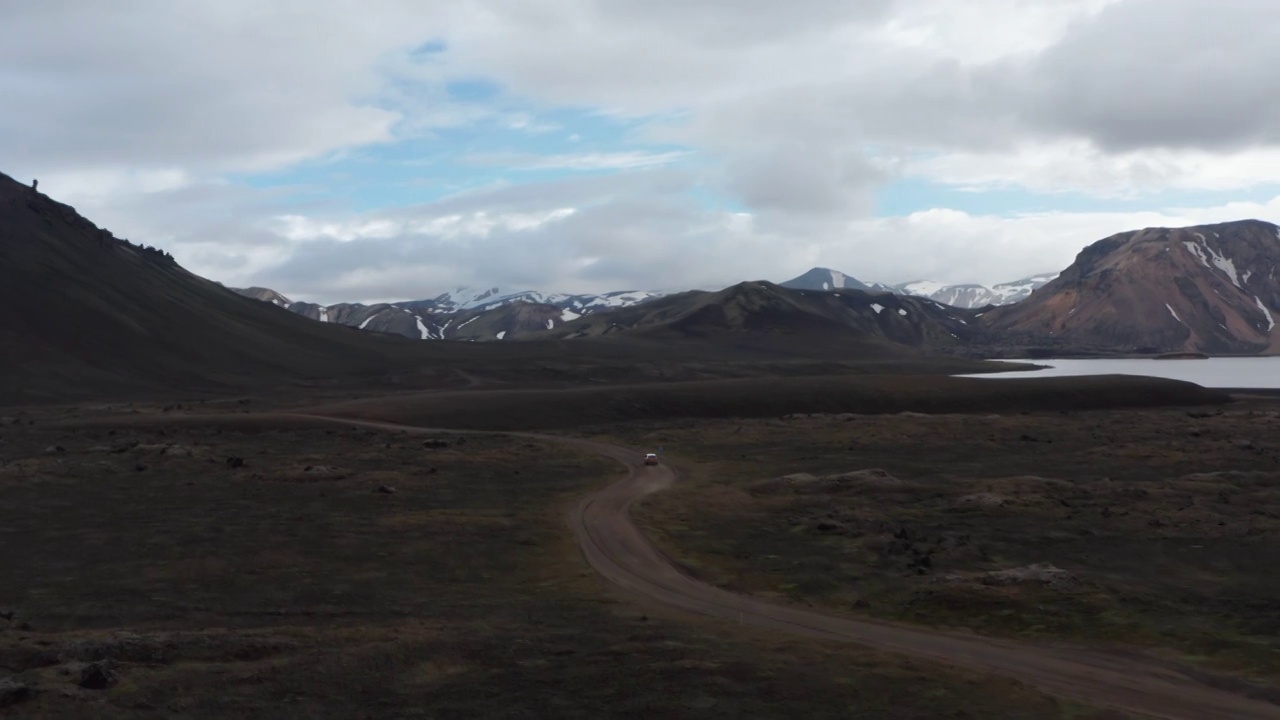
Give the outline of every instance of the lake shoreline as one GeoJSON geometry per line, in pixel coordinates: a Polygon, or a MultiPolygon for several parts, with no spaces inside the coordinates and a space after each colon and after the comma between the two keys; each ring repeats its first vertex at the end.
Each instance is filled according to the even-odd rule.
{"type": "Polygon", "coordinates": [[[1200,358],[1183,357],[1180,353],[1178,357],[1157,357],[1153,356],[1092,358],[1000,358],[990,360],[1018,367],[988,373],[960,375],[956,377],[984,378],[992,380],[1004,380],[1038,377],[1076,377],[1098,375],[1125,375],[1162,378],[1189,382],[1205,387],[1237,393],[1280,392],[1280,356],[1216,356],[1200,358]],[[1198,362],[1171,362],[1193,358],[1198,362]]]}

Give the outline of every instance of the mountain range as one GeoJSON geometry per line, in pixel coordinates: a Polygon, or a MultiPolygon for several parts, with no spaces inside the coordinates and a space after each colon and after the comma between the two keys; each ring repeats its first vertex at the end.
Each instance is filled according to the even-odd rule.
{"type": "Polygon", "coordinates": [[[779,284],[783,287],[808,290],[825,290],[852,289],[870,292],[882,292],[923,297],[954,307],[969,309],[1014,303],[1026,298],[1035,290],[1055,278],[1058,273],[1046,273],[989,287],[978,284],[964,284],[950,285],[926,280],[914,281],[892,285],[864,282],[840,271],[818,267],[792,279],[779,284]]]}
{"type": "MultiPolygon", "coordinates": [[[[317,321],[341,324],[371,331],[396,334],[415,339],[489,341],[512,339],[552,330],[582,316],[647,303],[671,294],[651,291],[620,291],[601,294],[569,294],[532,291],[506,292],[497,287],[482,289],[459,287],[430,299],[378,304],[340,303],[329,305],[293,301],[274,289],[252,287],[234,290],[242,295],[271,303],[317,321]]],[[[781,288],[818,291],[853,290],[927,298],[952,307],[970,309],[1018,302],[1056,276],[1054,272],[989,287],[975,284],[949,285],[928,281],[918,281],[893,285],[863,282],[848,274],[826,268],[814,268],[799,276],[777,285],[781,288]]]]}
{"type": "Polygon", "coordinates": [[[961,346],[976,355],[1189,352],[1216,354],[1280,353],[1275,314],[1280,306],[1280,284],[1274,274],[1280,262],[1280,230],[1271,222],[1247,220],[1184,228],[1150,228],[1116,234],[1087,246],[1067,269],[992,286],[946,285],[922,281],[892,285],[864,282],[839,271],[819,267],[778,285],[758,281],[734,287],[732,297],[703,291],[667,294],[637,292],[590,296],[458,291],[431,300],[378,306],[314,306],[290,303],[277,293],[261,289],[243,291],[319,319],[416,337],[479,340],[592,337],[659,327],[682,331],[708,324],[730,332],[768,326],[781,331],[787,324],[835,325],[899,343],[942,348],[961,346]],[[864,311],[873,306],[915,313],[911,333],[864,311]],[[914,298],[928,301],[909,307],[903,304],[914,298]]]}
{"type": "Polygon", "coordinates": [[[661,294],[633,292],[586,296],[453,292],[425,301],[372,305],[310,306],[261,287],[237,293],[187,271],[164,251],[115,237],[66,206],[0,174],[0,300],[19,311],[0,315],[0,397],[26,401],[68,396],[80,391],[130,393],[149,388],[171,391],[253,386],[307,387],[376,382],[390,387],[466,381],[468,368],[482,367],[488,376],[528,377],[532,372],[553,381],[576,377],[666,377],[675,356],[715,373],[738,373],[724,363],[845,361],[872,358],[904,362],[941,354],[981,357],[1192,352],[1211,354],[1280,354],[1275,315],[1280,311],[1280,228],[1269,222],[1249,220],[1183,228],[1149,228],[1115,234],[1085,247],[1069,267],[1016,303],[968,309],[868,285],[865,290],[826,271],[827,289],[802,289],[753,280],[720,290],[661,294]],[[422,343],[421,337],[522,342],[422,343]]]}
{"type": "Polygon", "coordinates": [[[233,290],[244,296],[274,304],[291,312],[320,322],[347,325],[363,330],[400,335],[414,339],[488,341],[511,339],[549,330],[585,315],[642,303],[663,296],[659,293],[639,291],[623,291],[600,294],[556,294],[527,291],[505,293],[497,288],[481,290],[458,288],[430,299],[381,304],[340,303],[327,306],[304,302],[295,302],[275,290],[258,287],[233,290]]]}

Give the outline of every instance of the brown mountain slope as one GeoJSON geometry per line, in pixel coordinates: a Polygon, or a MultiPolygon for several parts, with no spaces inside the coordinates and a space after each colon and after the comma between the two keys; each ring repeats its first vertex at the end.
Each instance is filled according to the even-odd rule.
{"type": "Polygon", "coordinates": [[[1020,303],[988,310],[981,320],[1000,343],[1125,352],[1191,351],[1215,354],[1280,354],[1280,333],[1275,329],[1280,307],[1280,283],[1275,274],[1280,261],[1280,229],[1268,222],[1250,220],[1176,229],[1153,228],[1114,235],[1086,247],[1067,270],[1020,303]]]}

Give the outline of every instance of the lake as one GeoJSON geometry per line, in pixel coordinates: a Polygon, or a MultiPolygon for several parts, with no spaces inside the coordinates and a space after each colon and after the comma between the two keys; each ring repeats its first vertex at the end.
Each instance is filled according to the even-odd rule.
{"type": "Polygon", "coordinates": [[[1280,389],[1280,357],[1225,357],[1219,358],[1178,360],[1132,359],[1066,359],[1028,360],[1002,360],[1008,363],[1050,366],[1042,370],[1016,371],[991,374],[962,375],[962,376],[997,380],[1019,378],[1121,374],[1164,378],[1187,381],[1209,388],[1235,388],[1280,389]]]}

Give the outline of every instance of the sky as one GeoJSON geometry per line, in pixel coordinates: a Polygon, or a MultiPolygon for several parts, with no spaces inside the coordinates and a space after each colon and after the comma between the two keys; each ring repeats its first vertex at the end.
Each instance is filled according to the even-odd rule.
{"type": "Polygon", "coordinates": [[[166,249],[187,269],[229,286],[268,286],[298,300],[371,302],[426,298],[458,285],[573,292],[714,289],[745,280],[784,281],[814,266],[832,267],[866,281],[1002,282],[1066,267],[1087,243],[1130,229],[1255,218],[1280,222],[1280,3],[1271,0],[481,0],[424,3],[411,0],[223,0],[217,3],[41,1],[4,4],[0,17],[0,170],[67,203],[120,237],[166,249]]]}

